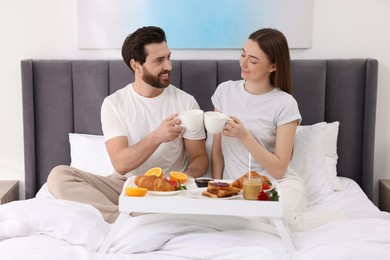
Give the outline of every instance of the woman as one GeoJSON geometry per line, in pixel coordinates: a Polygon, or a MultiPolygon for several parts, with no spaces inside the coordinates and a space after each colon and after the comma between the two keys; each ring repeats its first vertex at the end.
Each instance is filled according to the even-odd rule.
{"type": "Polygon", "coordinates": [[[222,112],[231,116],[222,133],[213,136],[213,144],[211,153],[213,178],[220,179],[237,179],[248,171],[248,158],[251,158],[251,169],[269,177],[273,182],[277,182],[282,192],[285,219],[292,230],[306,230],[323,223],[325,215],[305,212],[307,205],[307,199],[303,182],[288,166],[291,159],[296,129],[300,122],[301,118],[297,103],[291,94],[292,89],[289,48],[285,36],[277,30],[266,28],[252,33],[243,48],[240,59],[241,76],[244,80],[234,81],[228,81],[220,84],[212,97],[212,101],[216,111],[222,112]]]}

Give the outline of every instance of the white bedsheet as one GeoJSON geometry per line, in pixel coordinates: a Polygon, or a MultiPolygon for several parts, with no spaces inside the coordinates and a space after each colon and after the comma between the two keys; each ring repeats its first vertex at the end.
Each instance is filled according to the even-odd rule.
{"type": "MultiPolygon", "coordinates": [[[[89,205],[67,201],[47,198],[36,198],[24,201],[17,201],[0,206],[0,259],[70,259],[74,260],[85,259],[128,259],[130,254],[132,259],[291,259],[274,227],[267,222],[242,217],[189,215],[151,214],[133,218],[129,217],[110,248],[108,254],[100,254],[96,253],[110,227],[102,218],[99,212],[89,205]]],[[[330,222],[309,232],[293,233],[292,237],[297,250],[292,259],[387,259],[390,254],[390,214],[378,210],[365,196],[355,182],[342,178],[342,185],[346,188],[315,207],[317,208],[341,210],[348,218],[330,222]]]]}
{"type": "Polygon", "coordinates": [[[343,177],[338,177],[340,183],[342,187],[342,190],[334,192],[324,200],[321,201],[310,209],[319,209],[332,210],[344,213],[348,216],[352,217],[357,214],[361,214],[374,213],[379,212],[379,209],[368,199],[366,195],[356,182],[350,179],[343,177]]]}

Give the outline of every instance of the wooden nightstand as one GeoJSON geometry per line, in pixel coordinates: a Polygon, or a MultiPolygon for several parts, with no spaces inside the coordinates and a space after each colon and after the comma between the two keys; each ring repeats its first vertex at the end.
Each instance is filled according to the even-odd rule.
{"type": "Polygon", "coordinates": [[[0,204],[2,204],[16,200],[20,199],[19,198],[19,188],[18,181],[10,180],[8,181],[0,181],[0,204]]]}
{"type": "Polygon", "coordinates": [[[379,180],[379,206],[380,210],[390,212],[390,179],[385,179],[387,180],[379,180]]]}

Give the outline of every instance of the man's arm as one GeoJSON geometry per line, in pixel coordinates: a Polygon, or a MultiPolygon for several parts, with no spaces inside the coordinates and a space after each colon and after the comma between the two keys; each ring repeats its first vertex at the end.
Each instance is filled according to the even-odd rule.
{"type": "Polygon", "coordinates": [[[223,179],[224,161],[224,159],[222,151],[221,138],[221,134],[214,134],[213,136],[213,140],[211,152],[211,161],[212,177],[215,179],[223,179]]]}
{"type": "Polygon", "coordinates": [[[179,126],[180,120],[175,118],[178,114],[174,114],[165,119],[158,128],[137,143],[129,147],[127,137],[123,136],[116,137],[106,141],[106,147],[112,163],[115,169],[118,173],[123,175],[139,167],[154,153],[161,143],[169,142],[177,138],[183,132],[183,127],[179,126]]]}
{"type": "Polygon", "coordinates": [[[204,175],[207,171],[208,167],[208,156],[206,150],[205,140],[204,139],[200,140],[192,140],[184,139],[184,142],[185,148],[188,154],[190,162],[189,165],[185,171],[186,174],[194,178],[200,177],[204,175]]]}

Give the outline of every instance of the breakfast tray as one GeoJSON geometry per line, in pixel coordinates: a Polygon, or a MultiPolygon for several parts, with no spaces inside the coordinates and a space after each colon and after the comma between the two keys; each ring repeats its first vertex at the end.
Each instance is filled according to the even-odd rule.
{"type": "Polygon", "coordinates": [[[121,212],[115,223],[111,228],[110,231],[99,250],[99,253],[105,253],[111,245],[112,241],[120,230],[120,228],[130,213],[134,212],[155,213],[193,214],[210,215],[252,216],[268,217],[271,219],[280,235],[289,253],[292,254],[296,251],[291,239],[290,234],[282,219],[283,215],[282,195],[279,189],[279,201],[253,201],[240,198],[225,200],[207,198],[203,199],[196,198],[189,196],[188,191],[183,191],[175,195],[169,196],[157,196],[148,194],[143,197],[133,197],[125,195],[125,188],[130,184],[130,177],[125,183],[121,194],[119,198],[119,211],[121,212]],[[179,207],[176,205],[182,205],[179,207]]]}

